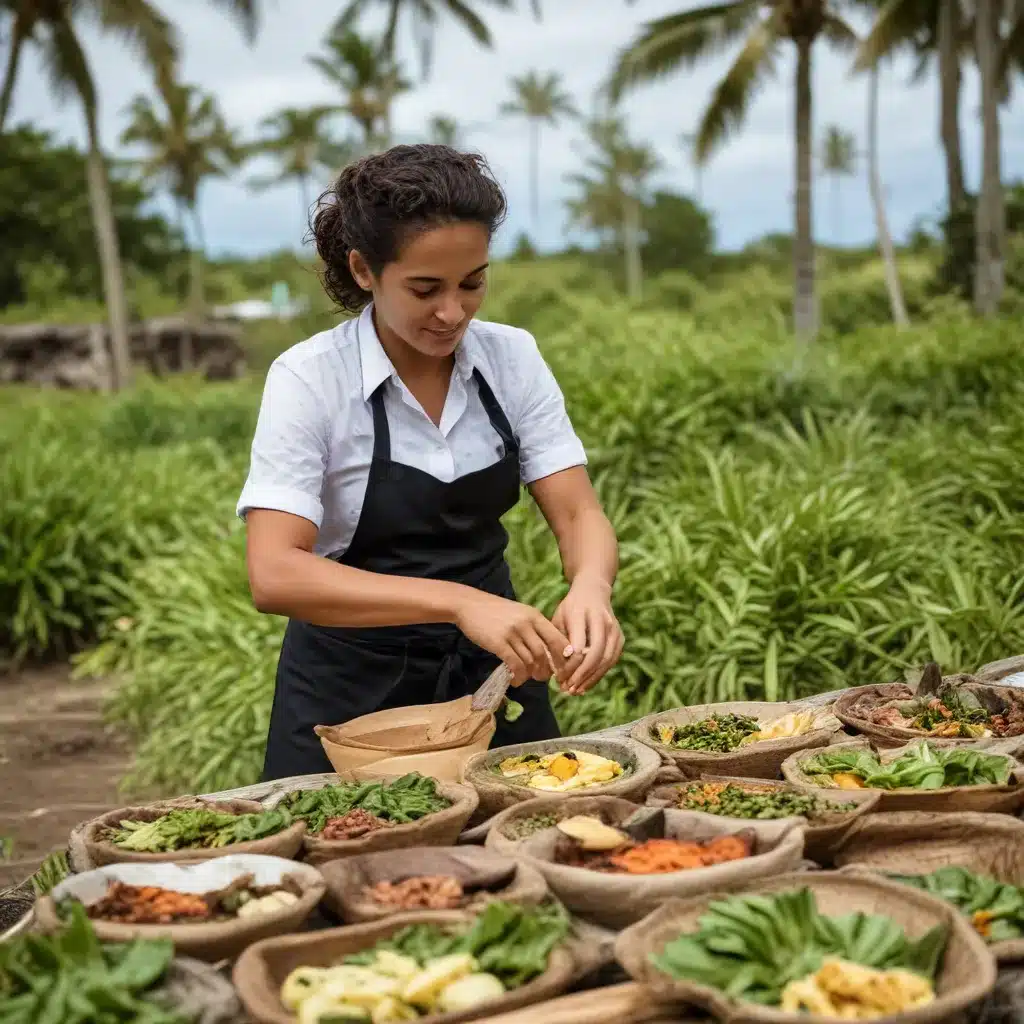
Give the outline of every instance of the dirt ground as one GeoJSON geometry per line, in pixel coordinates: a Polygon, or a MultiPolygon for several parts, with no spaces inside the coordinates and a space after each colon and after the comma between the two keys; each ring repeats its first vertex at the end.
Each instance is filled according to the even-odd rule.
{"type": "Polygon", "coordinates": [[[108,684],[72,681],[65,665],[23,671],[14,675],[0,675],[0,838],[7,837],[13,845],[7,860],[0,859],[0,888],[28,877],[51,850],[64,849],[71,827],[96,813],[118,805],[117,785],[129,765],[130,751],[124,740],[102,722],[101,706],[108,684]]]}

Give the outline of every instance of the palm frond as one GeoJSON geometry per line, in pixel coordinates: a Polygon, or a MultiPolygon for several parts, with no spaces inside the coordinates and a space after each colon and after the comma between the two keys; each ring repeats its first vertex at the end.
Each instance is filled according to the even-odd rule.
{"type": "Polygon", "coordinates": [[[758,87],[774,75],[777,48],[780,43],[785,11],[782,7],[776,9],[751,31],[744,45],[726,74],[716,87],[699,126],[694,147],[694,162],[699,166],[705,164],[712,152],[726,140],[732,132],[741,126],[758,87]]]}
{"type": "Polygon", "coordinates": [[[944,0],[887,0],[877,15],[868,33],[859,45],[854,63],[855,71],[864,71],[898,51],[907,48],[919,49],[923,35],[934,34],[938,13],[938,4],[944,0]]]}
{"type": "Polygon", "coordinates": [[[668,74],[678,69],[692,67],[699,61],[720,52],[742,36],[758,15],[758,0],[728,0],[726,2],[678,13],[649,22],[634,41],[620,53],[606,88],[612,101],[617,101],[626,89],[668,74]]]}
{"type": "Polygon", "coordinates": [[[131,51],[141,58],[160,82],[172,79],[180,50],[178,35],[172,24],[150,0],[90,0],[89,8],[102,30],[118,39],[131,51]]]}
{"type": "Polygon", "coordinates": [[[44,70],[56,98],[61,101],[74,94],[80,99],[86,112],[87,120],[95,121],[96,104],[97,100],[94,80],[86,56],[69,17],[69,13],[65,12],[60,16],[46,23],[47,37],[41,47],[41,54],[44,70]]]}
{"type": "Polygon", "coordinates": [[[238,22],[248,42],[254,42],[258,34],[262,0],[206,0],[212,6],[222,8],[226,14],[238,22]]]}
{"type": "Polygon", "coordinates": [[[846,21],[831,12],[825,12],[822,28],[822,36],[834,47],[844,53],[855,52],[860,44],[860,39],[852,27],[848,25],[846,21]]]}

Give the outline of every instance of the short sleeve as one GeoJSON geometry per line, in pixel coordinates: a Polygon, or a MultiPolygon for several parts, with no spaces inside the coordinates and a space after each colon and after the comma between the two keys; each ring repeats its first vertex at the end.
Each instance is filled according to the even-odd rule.
{"type": "Polygon", "coordinates": [[[553,374],[540,352],[535,339],[527,331],[521,331],[522,340],[517,339],[517,352],[523,391],[519,417],[515,428],[520,446],[520,471],[523,482],[527,484],[572,467],[588,464],[585,449],[576,434],[566,410],[563,395],[553,374]]]}
{"type": "Polygon", "coordinates": [[[250,509],[262,508],[291,513],[311,521],[319,528],[323,520],[322,490],[329,448],[328,421],[322,397],[290,367],[278,359],[269,369],[252,446],[249,473],[236,508],[237,515],[243,520],[250,509]]]}

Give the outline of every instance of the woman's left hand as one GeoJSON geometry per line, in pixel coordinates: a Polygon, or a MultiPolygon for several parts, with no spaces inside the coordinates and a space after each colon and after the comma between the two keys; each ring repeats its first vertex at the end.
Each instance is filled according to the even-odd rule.
{"type": "Polygon", "coordinates": [[[624,645],[624,635],[611,607],[611,586],[603,579],[578,576],[552,618],[553,625],[568,637],[574,652],[567,665],[568,677],[561,682],[561,691],[574,695],[583,694],[596,684],[618,661],[624,645]]]}

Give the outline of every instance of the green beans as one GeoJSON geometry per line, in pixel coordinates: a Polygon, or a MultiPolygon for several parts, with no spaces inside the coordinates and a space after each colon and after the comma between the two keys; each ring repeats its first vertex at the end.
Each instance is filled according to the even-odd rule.
{"type": "Polygon", "coordinates": [[[330,818],[340,817],[357,807],[384,820],[397,824],[409,823],[447,808],[451,805],[449,800],[438,793],[435,780],[414,772],[390,782],[343,783],[290,794],[279,805],[295,819],[305,819],[311,833],[321,832],[330,818]]]}
{"type": "Polygon", "coordinates": [[[556,825],[560,819],[559,815],[549,812],[532,815],[522,819],[514,820],[503,827],[502,834],[508,839],[524,839],[538,832],[556,825]]]}
{"type": "Polygon", "coordinates": [[[851,811],[850,806],[823,800],[820,798],[787,790],[770,788],[759,790],[732,783],[694,783],[679,792],[677,807],[682,809],[697,810],[717,815],[758,820],[767,820],[795,816],[818,818],[831,814],[842,814],[851,811]]]}

